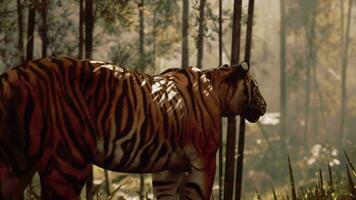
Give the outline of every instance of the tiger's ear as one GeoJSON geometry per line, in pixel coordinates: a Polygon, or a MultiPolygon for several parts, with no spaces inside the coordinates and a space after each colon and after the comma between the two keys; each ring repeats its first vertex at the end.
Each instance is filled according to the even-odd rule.
{"type": "Polygon", "coordinates": [[[232,81],[233,81],[239,78],[239,77],[241,78],[245,76],[247,76],[245,75],[249,72],[250,66],[250,64],[246,61],[244,61],[239,64],[239,65],[231,67],[233,68],[233,69],[231,73],[226,77],[227,80],[232,81]]]}
{"type": "Polygon", "coordinates": [[[239,65],[241,68],[243,72],[247,73],[249,71],[250,67],[250,66],[249,62],[245,61],[241,62],[239,65]]]}

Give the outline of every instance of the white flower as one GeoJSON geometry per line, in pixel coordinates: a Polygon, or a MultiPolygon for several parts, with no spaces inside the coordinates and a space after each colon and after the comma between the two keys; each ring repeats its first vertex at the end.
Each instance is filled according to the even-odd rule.
{"type": "Polygon", "coordinates": [[[318,157],[320,153],[320,151],[322,147],[320,144],[317,144],[313,146],[311,150],[311,152],[314,157],[318,157]]]}
{"type": "Polygon", "coordinates": [[[256,142],[257,144],[261,144],[262,142],[262,140],[261,139],[257,139],[256,142]]]}
{"type": "Polygon", "coordinates": [[[308,165],[313,165],[316,161],[316,159],[315,158],[311,158],[307,161],[308,165]]]}
{"type": "Polygon", "coordinates": [[[333,163],[336,165],[340,165],[340,161],[337,159],[333,159],[332,162],[333,163]]]}
{"type": "Polygon", "coordinates": [[[337,149],[333,149],[331,154],[334,156],[337,156],[338,152],[337,149]]]}

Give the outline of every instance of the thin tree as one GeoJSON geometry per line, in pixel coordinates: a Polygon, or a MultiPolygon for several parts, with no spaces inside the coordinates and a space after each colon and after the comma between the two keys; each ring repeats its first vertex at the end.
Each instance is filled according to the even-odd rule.
{"type": "Polygon", "coordinates": [[[287,107],[287,98],[286,77],[286,28],[285,15],[286,17],[285,10],[285,0],[280,0],[280,139],[281,151],[283,148],[285,153],[286,143],[286,136],[287,132],[286,129],[287,107]]]}
{"type": "MultiPolygon", "coordinates": [[[[144,49],[144,33],[145,29],[144,22],[144,8],[145,4],[144,0],[141,0],[138,5],[139,13],[139,45],[140,63],[140,67],[141,67],[145,66],[143,65],[145,57],[144,54],[145,54],[144,49]]],[[[145,178],[143,174],[140,174],[140,184],[139,199],[142,200],[143,200],[145,196],[144,192],[145,194],[144,186],[145,178]]]]}
{"type": "MultiPolygon", "coordinates": [[[[84,9],[85,17],[85,56],[86,58],[90,58],[92,57],[93,37],[94,19],[93,6],[93,0],[85,0],[85,11],[84,9]]],[[[93,169],[92,166],[86,182],[86,196],[87,200],[91,200],[93,195],[93,169]]]]}
{"type": "Polygon", "coordinates": [[[349,47],[350,35],[350,27],[352,8],[352,0],[349,0],[348,14],[347,21],[345,37],[343,53],[342,60],[342,81],[341,88],[342,92],[341,97],[342,97],[341,102],[341,115],[340,132],[341,136],[340,137],[340,142],[339,146],[342,147],[344,142],[345,136],[344,130],[346,115],[346,107],[347,97],[346,84],[346,80],[348,60],[349,47]]]}
{"type": "Polygon", "coordinates": [[[311,89],[311,70],[313,66],[315,63],[315,58],[314,60],[315,54],[314,46],[315,32],[315,28],[314,26],[315,22],[316,8],[315,10],[316,4],[316,2],[309,2],[311,3],[307,6],[311,6],[310,11],[310,13],[307,13],[305,17],[305,34],[307,51],[306,60],[307,65],[306,70],[306,83],[305,87],[306,93],[305,100],[305,104],[304,113],[305,117],[304,136],[305,144],[306,146],[309,142],[308,134],[309,130],[310,109],[311,89]]]}
{"type": "MultiPolygon", "coordinates": [[[[21,0],[17,0],[17,6],[18,24],[18,52],[19,60],[21,63],[25,61],[24,49],[23,42],[23,6],[21,0]]],[[[23,193],[17,198],[23,200],[24,198],[24,193],[23,193]]]]}
{"type": "Polygon", "coordinates": [[[321,90],[319,84],[318,78],[316,70],[316,63],[313,68],[313,77],[314,81],[315,89],[317,93],[318,102],[320,109],[321,121],[323,126],[324,132],[322,136],[321,137],[322,140],[320,141],[325,141],[325,138],[327,131],[326,115],[324,102],[324,98],[321,92],[321,90]]]}
{"type": "Polygon", "coordinates": [[[19,59],[21,63],[25,61],[24,49],[23,38],[23,31],[24,33],[23,26],[23,5],[21,0],[17,0],[17,5],[18,23],[18,53],[19,59]]]}
{"type": "MultiPolygon", "coordinates": [[[[241,198],[242,175],[243,171],[244,146],[245,140],[245,119],[242,117],[240,117],[239,135],[238,144],[238,149],[237,166],[236,179],[236,183],[235,200],[240,200],[241,198]]],[[[251,53],[252,39],[253,20],[254,4],[254,0],[249,0],[248,11],[247,27],[246,34],[245,55],[244,58],[245,61],[250,62],[251,53]]]]}
{"type": "MultiPolygon", "coordinates": [[[[28,17],[27,30],[27,34],[26,53],[26,61],[31,60],[33,59],[34,43],[34,36],[35,20],[36,6],[36,2],[33,0],[28,3],[30,3],[28,7],[28,17]]],[[[32,180],[31,180],[28,187],[30,188],[28,189],[33,191],[33,184],[32,180]]]]}
{"type": "Polygon", "coordinates": [[[93,39],[94,18],[93,7],[93,0],[85,0],[85,56],[86,58],[90,58],[92,57],[93,39]]]}
{"type": "Polygon", "coordinates": [[[144,22],[144,0],[141,0],[139,4],[138,3],[139,15],[139,52],[141,57],[141,61],[143,61],[144,53],[144,33],[145,29],[144,22]]]}
{"type": "MultiPolygon", "coordinates": [[[[219,199],[222,200],[223,200],[223,159],[223,135],[221,135],[220,138],[219,158],[219,199]]],[[[219,66],[221,66],[223,61],[222,55],[223,49],[222,44],[223,46],[222,36],[223,32],[223,28],[222,9],[222,5],[223,1],[221,0],[219,0],[219,28],[218,32],[219,36],[219,66]]]]}
{"type": "Polygon", "coordinates": [[[200,0],[199,13],[199,23],[197,41],[197,67],[200,68],[202,67],[202,62],[204,54],[203,55],[204,45],[204,38],[205,20],[205,10],[206,0],[200,0]]]}
{"type": "MultiPolygon", "coordinates": [[[[314,106],[312,108],[312,122],[313,126],[311,126],[312,130],[312,141],[310,142],[314,143],[318,135],[317,136],[318,132],[320,135],[320,129],[319,131],[320,124],[318,120],[318,115],[317,108],[318,110],[317,101],[319,92],[318,89],[317,78],[316,74],[317,62],[317,50],[315,40],[315,27],[316,19],[315,21],[316,14],[316,10],[314,7],[312,18],[313,16],[312,22],[311,33],[314,39],[313,40],[311,44],[310,42],[310,49],[312,52],[311,56],[310,65],[312,71],[311,74],[311,78],[313,81],[313,91],[311,92],[313,97],[314,102],[314,106]]],[[[321,107],[319,107],[319,110],[321,110],[321,107]]]]}
{"type": "Polygon", "coordinates": [[[79,58],[81,58],[83,57],[84,41],[84,24],[85,20],[84,5],[84,0],[80,0],[79,3],[79,50],[78,54],[79,58]]]}
{"type": "Polygon", "coordinates": [[[42,0],[40,6],[41,23],[40,30],[40,35],[42,43],[42,57],[46,57],[47,55],[48,38],[47,35],[48,26],[47,22],[48,4],[48,0],[42,0]]]}
{"type": "MultiPolygon", "coordinates": [[[[227,141],[226,148],[226,160],[225,167],[224,190],[224,200],[231,200],[233,196],[234,183],[235,157],[236,135],[236,117],[228,117],[227,141]]],[[[240,54],[240,50],[241,28],[242,4],[242,0],[234,0],[233,27],[232,33],[231,56],[231,66],[236,66],[239,64],[240,54]]]]}
{"type": "Polygon", "coordinates": [[[189,0],[183,0],[183,4],[182,25],[182,63],[182,67],[185,68],[189,66],[189,0]]]}
{"type": "Polygon", "coordinates": [[[153,22],[152,39],[152,66],[154,70],[156,67],[156,61],[157,47],[157,43],[156,45],[157,41],[156,42],[157,34],[157,11],[154,7],[153,15],[152,24],[153,22]]]}
{"type": "Polygon", "coordinates": [[[35,22],[36,4],[34,0],[33,0],[31,1],[30,2],[28,12],[28,21],[27,26],[28,24],[27,31],[27,37],[26,54],[26,60],[31,60],[33,59],[34,43],[34,34],[35,22]]]}

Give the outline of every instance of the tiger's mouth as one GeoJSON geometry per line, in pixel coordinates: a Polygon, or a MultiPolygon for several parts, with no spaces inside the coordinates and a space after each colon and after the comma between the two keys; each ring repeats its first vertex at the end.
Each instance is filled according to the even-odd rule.
{"type": "Polygon", "coordinates": [[[266,110],[266,106],[257,106],[259,107],[253,106],[249,106],[245,111],[243,115],[248,121],[252,123],[256,123],[259,119],[259,118],[265,114],[266,110]]]}

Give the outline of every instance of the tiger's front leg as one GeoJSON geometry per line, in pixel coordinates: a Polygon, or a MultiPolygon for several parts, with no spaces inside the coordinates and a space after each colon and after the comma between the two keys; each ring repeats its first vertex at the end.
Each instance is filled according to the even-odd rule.
{"type": "Polygon", "coordinates": [[[41,199],[46,200],[79,200],[81,191],[89,174],[91,170],[91,165],[74,166],[67,160],[56,157],[57,158],[53,158],[49,165],[49,168],[45,170],[39,172],[41,184],[41,199]]]}
{"type": "Polygon", "coordinates": [[[194,161],[192,163],[191,169],[188,174],[189,175],[184,176],[184,188],[183,193],[184,195],[182,199],[187,200],[191,199],[198,200],[209,200],[211,196],[215,173],[216,167],[215,154],[210,156],[199,157],[194,161]]]}
{"type": "Polygon", "coordinates": [[[178,200],[180,188],[179,188],[182,182],[183,178],[184,172],[164,171],[158,173],[154,173],[152,177],[153,179],[153,184],[152,182],[154,195],[155,196],[157,200],[178,200]]]}

